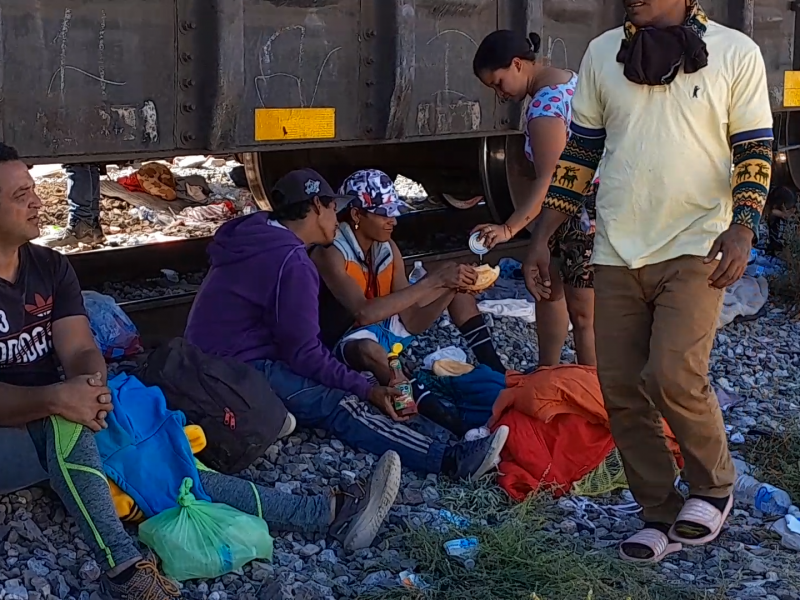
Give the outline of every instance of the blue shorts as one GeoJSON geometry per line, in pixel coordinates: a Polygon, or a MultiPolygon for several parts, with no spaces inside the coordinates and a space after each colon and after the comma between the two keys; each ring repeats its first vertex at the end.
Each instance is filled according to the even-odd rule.
{"type": "Polygon", "coordinates": [[[389,354],[392,350],[393,345],[400,343],[404,349],[414,340],[414,336],[405,329],[398,314],[379,323],[352,329],[346,333],[336,345],[334,349],[334,355],[342,362],[349,365],[344,356],[344,347],[351,341],[367,339],[377,343],[389,354]]]}

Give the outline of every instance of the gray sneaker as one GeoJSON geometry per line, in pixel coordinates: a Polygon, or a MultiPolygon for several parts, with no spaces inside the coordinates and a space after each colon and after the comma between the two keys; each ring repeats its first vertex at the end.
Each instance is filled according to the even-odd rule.
{"type": "Polygon", "coordinates": [[[335,493],[336,515],[329,531],[331,537],[341,542],[347,551],[354,551],[371,545],[392,505],[398,493],[401,481],[401,463],[399,455],[393,451],[387,451],[379,460],[369,481],[365,487],[360,483],[355,483],[345,489],[335,493]]]}
{"type": "Polygon", "coordinates": [[[80,243],[91,245],[102,243],[105,239],[103,232],[99,224],[92,226],[80,221],[72,226],[68,226],[52,235],[41,238],[35,242],[39,245],[51,248],[59,248],[67,246],[74,246],[80,243]]]}
{"type": "Polygon", "coordinates": [[[456,479],[464,479],[474,481],[478,480],[497,465],[500,454],[508,438],[509,428],[504,425],[499,427],[490,437],[484,438],[469,442],[463,441],[448,449],[455,460],[456,472],[452,475],[456,479]]]}

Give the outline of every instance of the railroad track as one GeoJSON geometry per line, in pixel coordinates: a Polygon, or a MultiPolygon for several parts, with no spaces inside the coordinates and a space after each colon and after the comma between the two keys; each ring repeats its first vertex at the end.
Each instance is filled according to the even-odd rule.
{"type": "MultiPolygon", "coordinates": [[[[180,273],[197,273],[207,268],[207,249],[212,237],[204,237],[121,249],[100,250],[68,255],[84,290],[98,288],[107,282],[134,282],[161,277],[161,269],[170,269],[180,273]]],[[[492,221],[487,208],[479,207],[468,211],[445,209],[415,213],[399,220],[394,238],[403,251],[407,269],[411,269],[415,260],[423,260],[428,268],[435,268],[436,264],[448,261],[473,262],[476,257],[468,249],[466,243],[469,231],[478,223],[492,221]],[[447,244],[447,248],[437,247],[436,241],[452,237],[454,241],[447,244]]],[[[119,302],[122,307],[140,331],[145,348],[152,348],[174,337],[182,335],[196,292],[185,292],[157,298],[119,302]]],[[[524,238],[498,246],[484,258],[485,263],[495,264],[503,257],[522,258],[528,241],[524,238]]]]}

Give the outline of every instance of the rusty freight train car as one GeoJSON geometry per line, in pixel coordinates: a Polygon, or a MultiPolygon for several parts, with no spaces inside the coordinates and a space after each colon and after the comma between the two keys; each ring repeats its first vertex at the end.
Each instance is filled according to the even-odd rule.
{"type": "MultiPolygon", "coordinates": [[[[526,175],[521,166],[519,135],[521,106],[501,103],[472,76],[471,58],[482,37],[500,27],[541,33],[544,59],[576,70],[589,40],[622,22],[622,0],[0,0],[0,75],[2,136],[32,162],[108,162],[201,153],[242,155],[254,191],[266,202],[264,191],[274,179],[295,166],[312,164],[335,182],[356,167],[373,166],[409,176],[452,205],[469,206],[465,200],[484,194],[497,217],[508,211],[526,175]]],[[[800,127],[790,110],[800,105],[800,65],[793,53],[798,3],[787,0],[706,0],[702,3],[712,18],[750,34],[760,45],[767,63],[779,141],[787,166],[800,174],[800,127]]]]}

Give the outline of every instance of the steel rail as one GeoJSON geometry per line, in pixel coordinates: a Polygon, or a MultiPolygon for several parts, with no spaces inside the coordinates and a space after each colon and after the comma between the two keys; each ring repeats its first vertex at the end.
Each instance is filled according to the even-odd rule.
{"type": "MultiPolygon", "coordinates": [[[[207,250],[211,236],[137,246],[89,251],[67,255],[84,290],[98,288],[107,282],[129,282],[162,277],[161,269],[170,269],[180,273],[192,273],[207,269],[207,250]]],[[[478,206],[469,210],[458,210],[447,208],[428,210],[411,213],[399,219],[393,236],[404,251],[405,257],[410,260],[444,260],[453,260],[452,250],[440,251],[431,247],[437,235],[447,235],[463,239],[463,248],[466,253],[468,234],[475,225],[484,222],[494,222],[487,206],[478,206]],[[411,252],[405,251],[405,246],[425,250],[411,252]]]]}
{"type": "MultiPolygon", "coordinates": [[[[196,291],[156,298],[124,302],[119,305],[132,320],[139,330],[144,348],[153,348],[171,339],[182,335],[195,297],[196,291]]],[[[488,264],[496,264],[501,258],[510,257],[522,260],[528,244],[525,240],[517,240],[500,245],[485,256],[484,261],[488,264]]],[[[468,249],[442,253],[425,259],[426,268],[431,269],[440,263],[449,261],[462,262],[474,262],[476,257],[468,249]]],[[[411,269],[415,260],[420,260],[417,256],[404,257],[407,270],[411,269]]]]}

